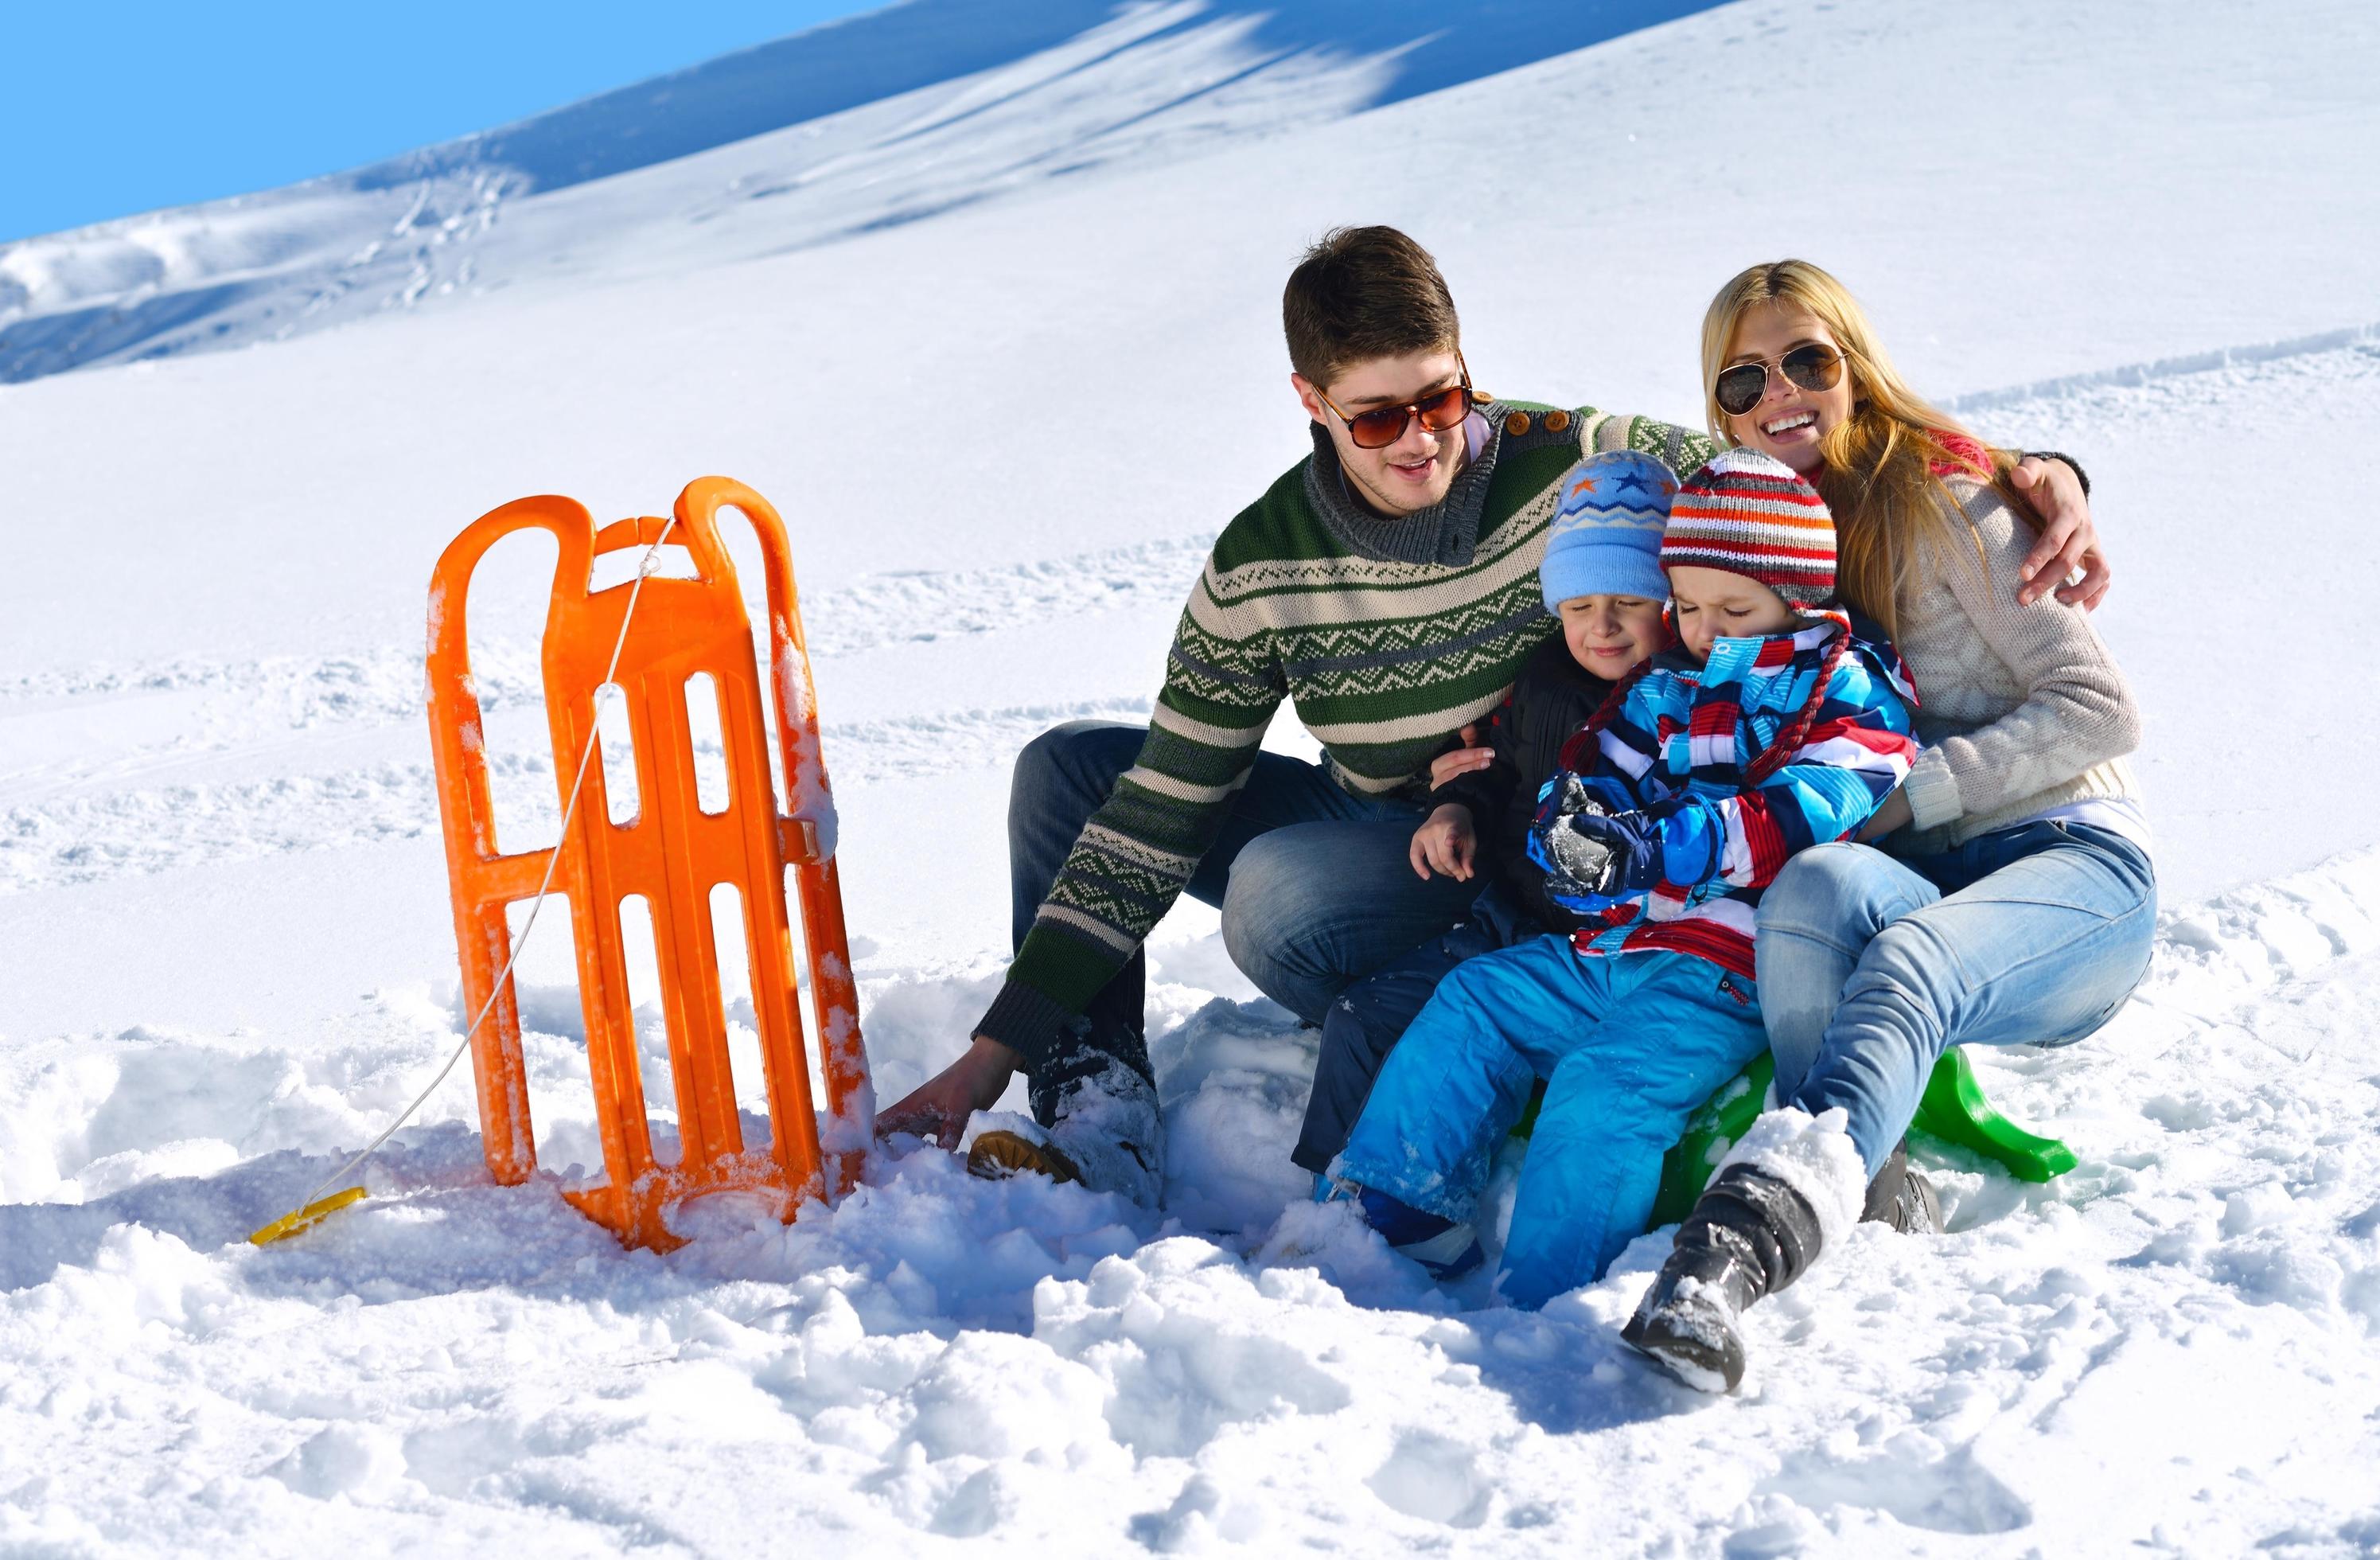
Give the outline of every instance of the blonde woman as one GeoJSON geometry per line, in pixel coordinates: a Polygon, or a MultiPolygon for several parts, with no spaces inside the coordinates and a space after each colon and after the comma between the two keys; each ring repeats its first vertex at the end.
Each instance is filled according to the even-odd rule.
{"type": "Polygon", "coordinates": [[[2035,540],[2013,499],[2013,457],[1986,448],[1900,379],[1856,300],[1832,275],[1804,261],[1755,266],[1727,284],[1706,314],[1703,350],[1709,424],[1718,440],[1769,454],[1815,482],[1838,518],[1842,598],[1887,629],[1914,675],[1923,756],[1862,836],[1882,844],[1822,844],[1793,858],[1759,906],[1756,962],[1781,1106],[1760,1118],[1701,1199],[1623,1336],[1695,1386],[1731,1390],[1744,1367],[1739,1312],[1793,1279],[1858,1220],[1867,1182],[1894,1155],[1936,1060],[1949,1044],[2070,1043],[2094,1032],[2126,1001],[2148,966],[2156,905],[2149,829],[2125,755],[2138,744],[2141,724],[2129,685],[2082,609],[2050,594],[2021,595],[2035,540]]]}

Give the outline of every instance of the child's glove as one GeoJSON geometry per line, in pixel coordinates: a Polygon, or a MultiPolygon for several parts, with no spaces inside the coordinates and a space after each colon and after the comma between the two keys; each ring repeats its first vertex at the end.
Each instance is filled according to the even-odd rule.
{"type": "Polygon", "coordinates": [[[1533,821],[1527,847],[1531,859],[1548,875],[1548,888],[1560,898],[1606,898],[1613,890],[1606,885],[1612,874],[1613,856],[1608,845],[1585,831],[1584,825],[1608,818],[1607,810],[1588,793],[1575,775],[1564,771],[1548,783],[1533,821]]]}
{"type": "Polygon", "coordinates": [[[1662,880],[1662,848],[1654,823],[1641,811],[1609,814],[1599,808],[1567,818],[1568,828],[1579,840],[1578,849],[1601,849],[1606,860],[1604,885],[1596,891],[1606,897],[1647,892],[1662,880]]]}

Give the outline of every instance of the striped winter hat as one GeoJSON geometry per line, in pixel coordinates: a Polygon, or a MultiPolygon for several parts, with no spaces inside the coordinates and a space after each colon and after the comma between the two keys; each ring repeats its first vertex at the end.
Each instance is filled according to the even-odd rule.
{"type": "Polygon", "coordinates": [[[1675,494],[1661,549],[1662,567],[1702,567],[1742,575],[1768,587],[1790,604],[1809,612],[1832,605],[1836,588],[1837,539],[1831,515],[1815,488],[1783,463],[1745,447],[1725,449],[1688,478],[1675,494]]]}

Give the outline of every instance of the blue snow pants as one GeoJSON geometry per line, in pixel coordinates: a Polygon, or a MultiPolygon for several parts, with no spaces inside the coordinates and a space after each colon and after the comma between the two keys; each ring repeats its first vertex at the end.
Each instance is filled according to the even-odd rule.
{"type": "MultiPolygon", "coordinates": [[[[1293,1162],[1314,1174],[1325,1174],[1348,1140],[1387,1058],[1448,973],[1466,960],[1548,932],[1500,883],[1483,890],[1461,923],[1348,988],[1332,1002],[1323,1020],[1316,1072],[1293,1162]]],[[[1514,1054],[1498,1091],[1499,1130],[1508,1130],[1524,1109],[1536,1076],[1526,1061],[1514,1054]]]]}
{"type": "Polygon", "coordinates": [[[1516,1056],[1548,1083],[1516,1193],[1499,1288],[1511,1304],[1531,1309],[1599,1276],[1633,1238],[1647,1228],[1664,1159],[1693,1111],[1768,1046],[1753,982],[1695,956],[1658,950],[1582,957],[1562,935],[1549,934],[1466,961],[1447,975],[1388,1059],[1345,1150],[1330,1172],[1450,1219],[1473,1220],[1498,1143],[1512,1121],[1502,1103],[1516,1056]]]}

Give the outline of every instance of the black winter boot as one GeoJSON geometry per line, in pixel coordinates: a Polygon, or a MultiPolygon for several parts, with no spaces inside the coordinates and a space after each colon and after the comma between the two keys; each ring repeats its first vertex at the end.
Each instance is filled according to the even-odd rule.
{"type": "Polygon", "coordinates": [[[1905,1138],[1868,1186],[1861,1221],[1884,1223],[1901,1234],[1940,1234],[1942,1224],[1937,1193],[1930,1181],[1909,1163],[1905,1138]]]}
{"type": "Polygon", "coordinates": [[[1742,1377],[1745,1359],[1736,1322],[1741,1313],[1759,1298],[1786,1287],[1816,1259],[1822,1243],[1818,1214],[1798,1190],[1744,1162],[1723,1168],[1680,1228],[1670,1255],[1622,1334],[1622,1340],[1647,1355],[1684,1383],[1705,1392],[1734,1391],[1742,1377]]]}

